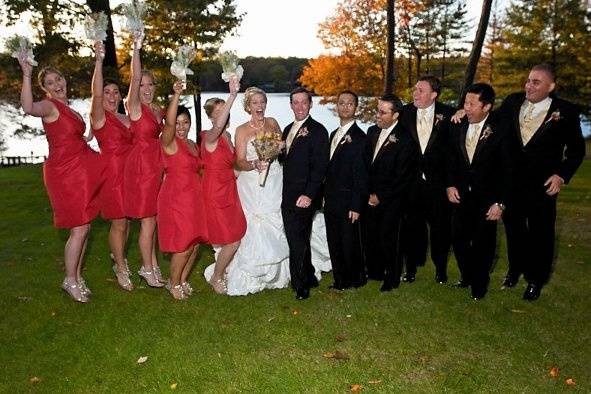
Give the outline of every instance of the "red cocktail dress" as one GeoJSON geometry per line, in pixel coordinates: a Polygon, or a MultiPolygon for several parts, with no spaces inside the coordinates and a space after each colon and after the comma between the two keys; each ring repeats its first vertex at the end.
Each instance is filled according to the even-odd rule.
{"type": "Polygon", "coordinates": [[[98,153],[89,148],[84,138],[85,124],[83,120],[66,105],[59,101],[50,99],[59,111],[58,119],[50,123],[42,122],[49,147],[49,155],[43,166],[44,181],[53,211],[54,225],[59,228],[71,228],[89,223],[97,216],[100,206],[99,196],[101,185],[103,169],[98,153]]]}
{"type": "Polygon", "coordinates": [[[219,137],[216,149],[212,152],[207,152],[204,133],[202,131],[201,155],[204,165],[203,187],[207,216],[207,224],[210,244],[228,244],[242,239],[246,231],[246,221],[238,194],[233,166],[235,159],[235,153],[223,136],[219,137]]]}
{"type": "Polygon", "coordinates": [[[202,181],[199,172],[201,165],[198,151],[193,153],[185,141],[176,137],[177,152],[171,156],[162,151],[162,159],[164,167],[164,177],[158,197],[158,239],[161,251],[168,252],[181,252],[186,250],[191,246],[197,243],[207,242],[208,236],[205,207],[203,196],[202,181]]]}
{"type": "Polygon", "coordinates": [[[142,113],[140,118],[135,121],[131,120],[131,132],[133,139],[133,144],[125,164],[124,175],[124,199],[126,217],[137,218],[156,216],[158,191],[160,186],[162,169],[159,136],[161,125],[151,110],[147,105],[141,104],[142,113]]]}
{"type": "Polygon", "coordinates": [[[116,114],[106,111],[105,114],[105,123],[101,128],[93,131],[100,148],[100,156],[105,166],[104,181],[101,193],[101,213],[104,219],[119,219],[125,217],[124,194],[124,170],[127,157],[132,147],[132,137],[130,129],[121,122],[116,114]]]}

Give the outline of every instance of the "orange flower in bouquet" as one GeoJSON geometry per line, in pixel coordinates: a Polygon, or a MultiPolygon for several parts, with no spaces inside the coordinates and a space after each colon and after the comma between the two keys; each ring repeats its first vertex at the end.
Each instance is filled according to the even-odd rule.
{"type": "MultiPolygon", "coordinates": [[[[256,135],[254,139],[251,143],[253,144],[259,160],[267,162],[270,164],[281,152],[284,148],[285,144],[280,133],[273,131],[259,131],[256,135]]],[[[269,165],[267,168],[259,174],[259,184],[262,188],[265,184],[269,169],[269,165]]]]}

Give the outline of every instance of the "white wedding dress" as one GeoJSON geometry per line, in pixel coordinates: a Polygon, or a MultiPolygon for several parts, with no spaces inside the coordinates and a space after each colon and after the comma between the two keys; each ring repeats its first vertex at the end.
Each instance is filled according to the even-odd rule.
{"type": "MultiPolygon", "coordinates": [[[[289,249],[284,231],[281,213],[282,187],[283,176],[281,167],[277,161],[273,161],[269,167],[269,172],[264,187],[259,186],[259,173],[255,171],[247,171],[241,172],[237,180],[237,186],[241,203],[247,220],[247,231],[232,261],[226,270],[227,290],[228,295],[244,295],[261,291],[265,289],[284,288],[288,286],[290,278],[289,267],[289,249]]],[[[311,242],[312,263],[315,269],[315,275],[320,280],[321,273],[330,271],[331,267],[327,243],[324,217],[322,213],[317,213],[314,219],[311,242]]],[[[247,160],[258,159],[250,139],[247,144],[247,160]]],[[[208,282],[213,273],[214,263],[206,268],[204,275],[208,282]]],[[[218,248],[214,248],[217,256],[218,248]]]]}

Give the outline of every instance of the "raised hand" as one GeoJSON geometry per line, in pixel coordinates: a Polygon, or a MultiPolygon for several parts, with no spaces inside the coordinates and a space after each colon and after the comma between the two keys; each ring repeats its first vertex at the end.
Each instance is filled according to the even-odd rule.
{"type": "Polygon", "coordinates": [[[23,72],[23,76],[29,78],[33,75],[32,74],[33,66],[28,62],[26,53],[20,53],[17,59],[20,65],[23,72]]]}
{"type": "Polygon", "coordinates": [[[465,111],[464,109],[460,109],[455,112],[451,119],[451,122],[456,124],[461,122],[461,120],[465,115],[465,111]]]}
{"type": "Polygon", "coordinates": [[[95,48],[95,52],[96,60],[101,62],[104,60],[105,54],[105,47],[104,43],[100,41],[96,41],[94,46],[95,48]]]}
{"type": "Polygon", "coordinates": [[[181,80],[177,80],[174,84],[173,86],[173,90],[175,95],[178,96],[182,93],[185,88],[185,82],[181,80]]]}
{"type": "Polygon", "coordinates": [[[133,36],[133,38],[134,50],[138,50],[141,49],[145,35],[143,32],[134,32],[132,36],[133,36]]]}
{"type": "Polygon", "coordinates": [[[233,76],[230,80],[229,82],[229,86],[230,94],[233,95],[237,95],[237,94],[240,89],[240,81],[237,77],[233,76]]]}

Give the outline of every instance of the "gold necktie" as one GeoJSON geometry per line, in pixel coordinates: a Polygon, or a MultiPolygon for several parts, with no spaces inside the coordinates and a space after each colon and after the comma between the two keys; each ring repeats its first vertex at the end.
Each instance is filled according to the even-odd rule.
{"type": "Polygon", "coordinates": [[[429,135],[429,129],[427,111],[426,109],[419,109],[419,121],[418,134],[421,150],[423,154],[428,143],[429,135]]]}
{"type": "Polygon", "coordinates": [[[338,145],[339,141],[342,137],[342,127],[339,127],[332,140],[330,150],[330,156],[329,156],[331,159],[338,145]]]}
{"type": "Polygon", "coordinates": [[[522,121],[520,123],[520,128],[523,144],[527,144],[535,132],[533,118],[534,105],[530,102],[528,102],[524,114],[522,121]]]}
{"type": "Polygon", "coordinates": [[[472,163],[473,158],[478,141],[479,134],[480,128],[480,124],[474,124],[472,127],[472,132],[470,135],[470,130],[468,130],[468,134],[466,140],[466,148],[468,155],[470,164],[471,163],[472,163]]]}
{"type": "Polygon", "coordinates": [[[290,148],[300,127],[300,126],[299,122],[295,121],[294,122],[286,139],[286,150],[288,154],[290,149],[290,148]]]}

